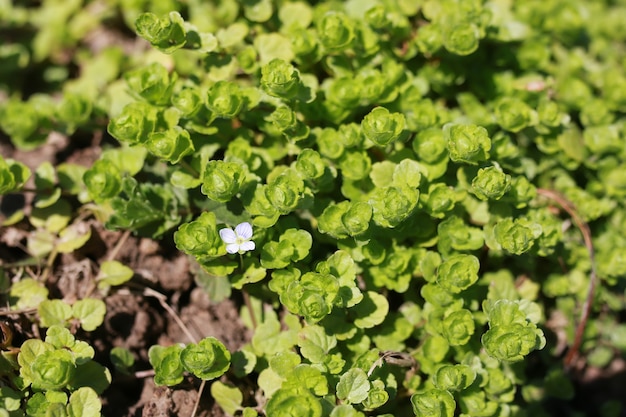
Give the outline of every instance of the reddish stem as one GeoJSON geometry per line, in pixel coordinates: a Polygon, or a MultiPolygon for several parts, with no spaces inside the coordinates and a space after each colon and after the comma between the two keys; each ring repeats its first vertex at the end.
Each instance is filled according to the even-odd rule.
{"type": "Polygon", "coordinates": [[[591,266],[590,276],[590,280],[586,298],[582,307],[580,318],[575,333],[574,341],[567,353],[564,359],[564,365],[567,370],[573,365],[574,360],[578,357],[580,347],[582,343],[585,328],[589,317],[598,280],[595,258],[595,253],[592,241],[591,233],[588,225],[579,215],[573,203],[560,194],[551,190],[538,188],[537,193],[554,201],[571,216],[572,220],[581,232],[583,237],[584,243],[589,254],[591,266]]]}

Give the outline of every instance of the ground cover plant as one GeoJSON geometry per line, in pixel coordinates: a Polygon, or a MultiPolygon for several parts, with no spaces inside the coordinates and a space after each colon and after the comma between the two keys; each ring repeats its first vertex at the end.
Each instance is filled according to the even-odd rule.
{"type": "Polygon", "coordinates": [[[626,125],[626,1],[513,0],[185,1],[148,2],[143,0],[0,2],[0,222],[0,416],[125,416],[144,415],[356,417],[361,416],[624,416],[622,387],[626,341],[624,278],[626,274],[626,125]]]}

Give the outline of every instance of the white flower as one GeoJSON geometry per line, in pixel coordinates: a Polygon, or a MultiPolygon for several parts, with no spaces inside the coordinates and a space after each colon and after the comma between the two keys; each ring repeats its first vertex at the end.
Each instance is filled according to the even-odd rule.
{"type": "Polygon", "coordinates": [[[226,245],[227,252],[231,254],[238,253],[242,253],[256,249],[255,248],[255,243],[251,240],[253,233],[252,226],[247,222],[243,222],[236,226],[234,231],[230,228],[224,228],[219,231],[219,235],[226,245]]]}

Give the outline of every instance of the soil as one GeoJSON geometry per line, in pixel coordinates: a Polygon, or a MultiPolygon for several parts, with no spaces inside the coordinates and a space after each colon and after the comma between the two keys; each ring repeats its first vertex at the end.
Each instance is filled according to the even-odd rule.
{"type": "MultiPolygon", "coordinates": [[[[191,269],[194,261],[173,247],[171,240],[156,241],[106,229],[93,218],[84,218],[85,227],[91,227],[92,235],[87,244],[73,253],[57,257],[45,281],[51,298],[61,298],[69,301],[81,298],[91,291],[101,262],[114,259],[133,269],[135,275],[129,283],[100,295],[107,305],[107,311],[103,325],[92,332],[78,332],[76,336],[96,348],[96,361],[110,369],[113,377],[111,385],[102,395],[104,416],[119,417],[144,416],[191,416],[196,404],[200,387],[199,381],[191,377],[174,388],[154,386],[147,350],[153,345],[159,344],[164,346],[191,341],[176,319],[179,319],[196,341],[210,335],[222,341],[232,353],[250,340],[251,334],[239,319],[239,305],[230,298],[218,303],[212,301],[207,293],[195,284],[191,269]],[[135,357],[134,375],[116,373],[108,355],[111,349],[118,346],[129,349],[135,357]]],[[[16,151],[5,138],[0,138],[0,151],[5,158],[12,158],[26,164],[33,170],[46,160],[55,166],[62,162],[71,162],[89,166],[100,154],[99,144],[95,142],[84,148],[73,148],[70,141],[58,135],[51,135],[46,145],[32,152],[16,151]]],[[[0,263],[5,265],[27,260],[26,239],[32,227],[25,220],[12,226],[0,228],[0,263]]],[[[13,335],[13,346],[19,346],[23,340],[40,335],[44,331],[33,327],[31,316],[25,313],[1,317],[13,335]]],[[[33,197],[27,193],[23,196],[9,195],[0,199],[0,222],[17,207],[23,206],[28,211],[33,197]]],[[[206,385],[195,415],[201,417],[225,415],[211,399],[206,385]]],[[[41,277],[45,261],[28,267],[27,273],[41,277]]],[[[6,301],[0,293],[0,300],[5,305],[6,301]]]]}

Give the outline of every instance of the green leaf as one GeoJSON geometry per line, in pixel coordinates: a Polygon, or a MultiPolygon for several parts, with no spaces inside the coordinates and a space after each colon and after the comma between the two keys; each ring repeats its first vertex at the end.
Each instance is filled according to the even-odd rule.
{"type": "Polygon", "coordinates": [[[131,176],[137,174],[143,168],[147,154],[147,150],[142,147],[130,147],[124,146],[119,148],[107,149],[102,153],[102,159],[110,161],[122,172],[126,173],[131,176]]]}
{"type": "Polygon", "coordinates": [[[365,329],[374,327],[382,323],[389,312],[389,303],[384,295],[371,291],[366,291],[363,296],[363,300],[352,309],[356,317],[354,321],[355,326],[365,329]]]}
{"type": "Polygon", "coordinates": [[[277,353],[270,358],[269,363],[270,368],[278,375],[282,378],[286,379],[294,370],[296,366],[300,364],[302,360],[301,356],[293,351],[283,351],[277,353]]]}
{"type": "Polygon", "coordinates": [[[69,417],[96,417],[100,416],[102,405],[97,393],[93,389],[86,387],[81,387],[75,391],[70,395],[69,402],[67,409],[69,417]]]}
{"type": "Polygon", "coordinates": [[[38,307],[38,314],[40,318],[40,323],[42,327],[50,327],[54,325],[66,326],[68,321],[72,315],[72,307],[61,300],[43,300],[38,307]]]}
{"type": "Polygon", "coordinates": [[[48,290],[43,284],[31,278],[24,278],[12,284],[10,291],[11,304],[18,309],[23,309],[36,308],[40,303],[48,298],[48,290]]]}
{"type": "Polygon", "coordinates": [[[75,376],[70,385],[70,390],[75,390],[83,387],[90,388],[100,395],[111,385],[111,375],[108,369],[93,360],[90,360],[77,367],[75,376]]]}
{"type": "Polygon", "coordinates": [[[298,335],[298,346],[303,357],[314,363],[322,363],[324,359],[337,344],[337,339],[333,336],[327,335],[323,327],[316,325],[309,325],[302,328],[298,335]]]}
{"type": "Polygon", "coordinates": [[[311,272],[306,272],[299,280],[291,282],[287,287],[285,292],[280,294],[280,300],[292,313],[304,316],[307,321],[312,324],[318,322],[330,313],[338,296],[339,288],[339,284],[336,278],[331,275],[311,272]]]}
{"type": "MultiPolygon", "coordinates": [[[[0,389],[0,410],[4,410],[8,412],[13,411],[15,411],[19,409],[21,405],[21,401],[23,397],[23,394],[7,386],[2,386],[0,389]]],[[[5,415],[9,416],[8,413],[5,415]]]]}
{"type": "Polygon", "coordinates": [[[215,381],[211,386],[210,391],[211,395],[214,399],[225,412],[230,415],[234,415],[237,411],[242,409],[243,396],[240,390],[236,387],[231,387],[219,381],[215,381]]]}
{"type": "Polygon", "coordinates": [[[31,212],[30,217],[30,221],[35,227],[44,228],[45,230],[56,234],[66,227],[70,221],[72,216],[72,209],[70,203],[64,199],[59,199],[49,206],[45,207],[34,207],[31,212]]]}
{"type": "Polygon", "coordinates": [[[541,233],[541,227],[537,224],[529,224],[529,222],[519,219],[505,218],[497,223],[494,227],[494,232],[497,243],[501,245],[502,248],[511,253],[518,255],[528,251],[533,245],[536,239],[541,233]]]}
{"type": "Polygon", "coordinates": [[[318,368],[308,364],[298,364],[286,378],[281,387],[281,389],[291,389],[295,391],[309,391],[319,397],[327,395],[329,391],[327,378],[318,368]]]}
{"type": "Polygon", "coordinates": [[[380,380],[375,380],[370,384],[372,385],[368,393],[367,397],[362,403],[366,410],[373,410],[383,406],[389,399],[389,393],[385,389],[384,383],[380,380]]]}
{"type": "Polygon", "coordinates": [[[81,341],[77,341],[68,329],[60,325],[53,325],[47,330],[45,342],[58,349],[64,349],[72,352],[74,361],[79,365],[83,364],[89,361],[93,358],[95,353],[93,348],[87,342],[81,341]]]}
{"type": "Polygon", "coordinates": [[[106,305],[102,300],[91,298],[85,298],[77,301],[72,307],[72,315],[79,320],[80,320],[81,326],[85,331],[93,331],[103,323],[106,312],[106,305]]]}
{"type": "Polygon", "coordinates": [[[46,142],[46,135],[38,133],[38,129],[46,125],[45,116],[39,112],[32,100],[25,102],[17,100],[11,100],[4,103],[0,108],[0,127],[8,136],[13,144],[19,149],[27,151],[34,149],[46,142]]]}
{"type": "Polygon", "coordinates": [[[156,106],[163,106],[169,104],[172,94],[173,87],[177,77],[176,73],[169,74],[166,68],[162,65],[155,62],[143,67],[131,70],[124,73],[124,78],[130,89],[136,96],[156,106]]]}
{"type": "Polygon", "coordinates": [[[532,124],[534,119],[536,120],[537,116],[530,107],[523,101],[516,98],[507,97],[500,100],[497,104],[495,110],[496,119],[503,129],[514,132],[518,132],[523,129],[532,124]]]}
{"type": "Polygon", "coordinates": [[[133,354],[128,349],[121,347],[117,346],[113,347],[109,353],[110,359],[116,371],[126,374],[129,374],[131,369],[134,365],[135,361],[133,354]]]}
{"type": "Polygon", "coordinates": [[[371,385],[365,372],[359,368],[352,368],[341,376],[336,388],[337,396],[341,401],[344,401],[350,404],[355,404],[360,403],[366,399],[371,385]]]}
{"type": "Polygon", "coordinates": [[[296,392],[289,390],[278,389],[271,397],[267,403],[265,409],[266,415],[270,415],[276,417],[290,417],[294,416],[305,417],[322,417],[322,406],[319,400],[312,395],[308,391],[296,392]]]}
{"type": "Polygon", "coordinates": [[[304,190],[304,183],[297,172],[291,168],[269,181],[265,190],[265,195],[269,203],[281,214],[288,214],[297,208],[304,190]]]}
{"type": "Polygon", "coordinates": [[[256,328],[252,341],[252,345],[259,356],[268,356],[283,351],[287,350],[296,345],[297,341],[297,332],[291,330],[285,331],[281,331],[281,325],[276,318],[272,318],[266,320],[256,328]]]}
{"type": "Polygon", "coordinates": [[[79,223],[74,223],[60,231],[56,244],[56,250],[60,253],[70,253],[80,248],[87,243],[87,242],[91,237],[91,227],[86,223],[81,222],[79,223]]]}
{"type": "Polygon", "coordinates": [[[344,404],[334,407],[329,417],[365,417],[365,414],[358,411],[351,405],[344,404]]]}
{"type": "Polygon", "coordinates": [[[319,221],[318,228],[320,232],[328,234],[338,239],[342,239],[351,236],[357,236],[364,233],[368,230],[372,214],[372,209],[369,204],[362,202],[355,202],[343,201],[337,204],[332,204],[326,207],[318,220],[319,221]]]}
{"type": "Polygon", "coordinates": [[[392,228],[397,226],[412,214],[418,202],[420,193],[418,189],[407,187],[409,186],[392,186],[384,188],[372,196],[369,202],[372,206],[373,210],[373,219],[376,224],[385,228],[392,228]]]}
{"type": "Polygon", "coordinates": [[[120,285],[130,280],[134,274],[133,270],[117,261],[103,261],[100,267],[100,272],[96,280],[98,281],[98,288],[103,289],[120,285]]]}

